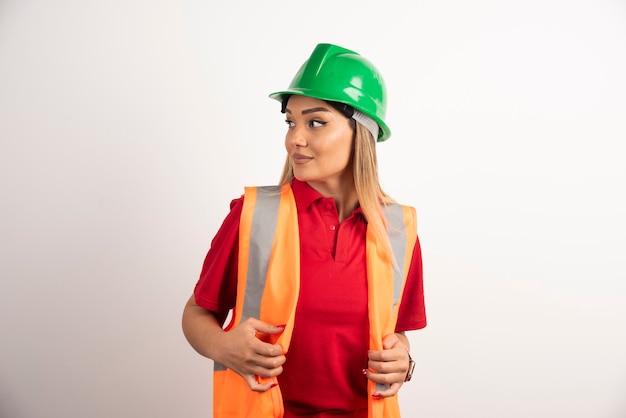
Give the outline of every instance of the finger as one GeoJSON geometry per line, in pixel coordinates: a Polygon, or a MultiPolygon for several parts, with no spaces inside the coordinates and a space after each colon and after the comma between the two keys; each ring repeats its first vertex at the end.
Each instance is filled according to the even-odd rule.
{"type": "Polygon", "coordinates": [[[274,382],[269,382],[261,384],[257,381],[257,377],[253,375],[247,375],[243,377],[252,391],[259,392],[264,392],[278,385],[274,382]]]}
{"type": "Polygon", "coordinates": [[[384,351],[368,351],[368,359],[371,361],[383,362],[387,361],[391,361],[393,360],[390,353],[386,350],[384,351]]]}
{"type": "Polygon", "coordinates": [[[283,349],[280,345],[267,343],[255,338],[251,345],[253,352],[251,356],[246,361],[248,367],[246,372],[265,377],[273,377],[282,373],[282,365],[286,362],[286,357],[283,353],[283,349]]]}
{"type": "Polygon", "coordinates": [[[251,342],[251,346],[256,354],[261,357],[272,358],[277,357],[284,356],[284,352],[282,346],[278,344],[273,344],[264,341],[260,339],[255,339],[255,341],[251,342]]]}
{"type": "Polygon", "coordinates": [[[379,351],[368,351],[368,358],[370,361],[385,362],[405,361],[408,360],[408,356],[407,351],[399,346],[393,347],[395,348],[379,351]]]}
{"type": "Polygon", "coordinates": [[[402,342],[400,340],[395,333],[394,333],[386,335],[383,339],[383,349],[386,350],[392,349],[397,344],[402,342]]]}
{"type": "Polygon", "coordinates": [[[378,384],[386,384],[403,383],[406,375],[406,371],[402,371],[387,373],[378,372],[367,370],[366,377],[370,380],[378,384]]]}
{"type": "Polygon", "coordinates": [[[368,351],[368,360],[383,362],[408,361],[408,349],[398,340],[395,344],[388,348],[383,350],[377,351],[368,351]]]}
{"type": "Polygon", "coordinates": [[[275,325],[260,321],[254,318],[249,319],[250,324],[255,331],[266,334],[276,334],[280,333],[284,331],[285,325],[275,325]]]}
{"type": "Polygon", "coordinates": [[[273,377],[278,375],[282,373],[284,367],[282,367],[286,360],[286,358],[283,354],[279,356],[271,357],[257,356],[251,365],[251,369],[250,371],[257,375],[265,377],[273,377]]]}
{"type": "Polygon", "coordinates": [[[270,378],[278,376],[284,371],[282,366],[286,360],[285,356],[267,357],[256,354],[251,357],[243,360],[243,362],[236,364],[232,369],[243,377],[249,376],[259,376],[265,378],[270,378]]]}
{"type": "Polygon", "coordinates": [[[406,373],[407,369],[407,365],[402,361],[382,361],[382,362],[370,360],[368,363],[368,368],[372,370],[378,374],[405,373],[406,373]]]}
{"type": "Polygon", "coordinates": [[[371,396],[378,398],[385,398],[390,397],[396,395],[402,385],[402,383],[396,383],[389,385],[388,389],[382,390],[378,390],[371,396]]]}
{"type": "Polygon", "coordinates": [[[239,326],[246,332],[251,333],[255,338],[249,341],[248,343],[255,353],[267,357],[279,356],[283,354],[283,348],[279,345],[270,343],[267,338],[264,338],[264,335],[280,333],[284,330],[284,326],[276,326],[266,323],[254,318],[248,318],[239,326]]]}

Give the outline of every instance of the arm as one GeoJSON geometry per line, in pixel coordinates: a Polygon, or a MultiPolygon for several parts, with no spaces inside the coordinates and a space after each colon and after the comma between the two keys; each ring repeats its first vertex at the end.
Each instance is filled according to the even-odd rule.
{"type": "Polygon", "coordinates": [[[409,341],[404,332],[396,332],[395,334],[403,345],[405,346],[407,351],[410,352],[410,345],[409,341]]]}
{"type": "Polygon", "coordinates": [[[187,301],[182,318],[182,326],[185,337],[193,348],[201,355],[211,359],[229,368],[243,377],[253,391],[266,391],[271,385],[258,383],[256,376],[271,377],[281,374],[284,357],[279,346],[264,343],[254,336],[257,330],[268,334],[280,332],[282,329],[251,319],[244,321],[238,326],[226,332],[222,329],[222,324],[229,308],[235,305],[237,288],[238,243],[239,223],[243,202],[243,198],[231,201],[231,210],[211,243],[211,247],[205,259],[201,273],[193,295],[187,301]]]}
{"type": "Polygon", "coordinates": [[[256,337],[257,332],[268,334],[276,334],[282,332],[283,328],[264,323],[258,320],[250,318],[227,332],[223,330],[215,315],[197,304],[193,295],[192,295],[185,306],[182,319],[182,326],[185,337],[193,348],[201,355],[222,364],[242,376],[248,384],[251,390],[262,392],[271,388],[273,383],[260,384],[255,376],[272,377],[279,375],[282,371],[282,365],[286,360],[279,345],[264,343],[256,337]]]}

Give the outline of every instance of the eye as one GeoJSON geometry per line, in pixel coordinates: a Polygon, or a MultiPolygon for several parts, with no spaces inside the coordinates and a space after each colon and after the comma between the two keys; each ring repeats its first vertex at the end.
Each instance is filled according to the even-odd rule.
{"type": "Polygon", "coordinates": [[[294,126],[295,124],[291,120],[287,119],[285,121],[286,125],[287,123],[288,128],[290,128],[294,126]]]}
{"type": "Polygon", "coordinates": [[[309,122],[309,126],[313,128],[316,128],[324,126],[327,123],[322,121],[316,120],[312,120],[309,122]]]}

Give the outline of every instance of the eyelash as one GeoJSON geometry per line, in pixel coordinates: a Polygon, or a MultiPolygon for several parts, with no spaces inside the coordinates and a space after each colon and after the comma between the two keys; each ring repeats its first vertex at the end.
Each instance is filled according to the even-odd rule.
{"type": "MultiPolygon", "coordinates": [[[[320,127],[326,125],[327,122],[325,122],[317,120],[313,119],[315,120],[311,120],[308,124],[310,127],[315,128],[320,127]],[[310,126],[317,123],[321,126],[310,126]]],[[[294,122],[288,119],[286,119],[285,122],[289,128],[293,127],[294,126],[294,122]]]]}

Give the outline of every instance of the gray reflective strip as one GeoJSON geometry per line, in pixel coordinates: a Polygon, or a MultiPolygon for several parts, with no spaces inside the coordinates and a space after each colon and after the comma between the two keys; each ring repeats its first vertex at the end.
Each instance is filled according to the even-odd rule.
{"type": "Polygon", "coordinates": [[[376,386],[376,390],[377,392],[381,392],[386,390],[389,389],[390,385],[391,384],[387,384],[377,383],[376,386]]]}
{"type": "MultiPolygon", "coordinates": [[[[260,306],[265,286],[267,272],[276,229],[280,199],[280,186],[265,186],[257,188],[257,194],[251,227],[246,288],[242,310],[242,316],[239,321],[243,321],[248,318],[260,318],[260,306]]],[[[214,361],[214,371],[223,371],[228,369],[223,365],[214,361]]]]}
{"type": "Polygon", "coordinates": [[[396,264],[393,269],[394,278],[393,303],[393,309],[395,309],[400,300],[401,293],[404,276],[404,269],[406,258],[406,240],[407,236],[402,206],[398,204],[391,204],[386,207],[387,231],[393,253],[395,258],[396,264]]]}
{"type": "Polygon", "coordinates": [[[267,272],[277,223],[280,198],[280,186],[266,186],[257,188],[257,196],[252,220],[250,245],[248,259],[248,266],[245,295],[240,322],[252,317],[258,319],[260,315],[260,305],[265,286],[267,272]]]}
{"type": "MultiPolygon", "coordinates": [[[[402,206],[398,204],[389,204],[384,209],[387,222],[387,233],[396,264],[393,267],[393,273],[394,277],[393,284],[393,304],[392,308],[394,311],[400,300],[401,293],[404,276],[404,268],[406,256],[406,228],[404,222],[404,218],[402,206]]],[[[376,390],[380,392],[388,389],[391,385],[387,384],[376,383],[376,390]]]]}

